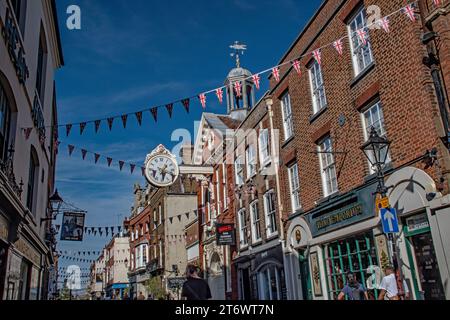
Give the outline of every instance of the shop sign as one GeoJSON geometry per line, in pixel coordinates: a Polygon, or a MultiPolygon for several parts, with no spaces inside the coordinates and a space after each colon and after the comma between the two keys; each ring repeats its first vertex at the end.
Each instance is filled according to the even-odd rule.
{"type": "Polygon", "coordinates": [[[36,252],[32,247],[21,238],[14,244],[14,245],[17,250],[25,256],[29,260],[37,265],[41,265],[41,255],[36,252]]]}
{"type": "Polygon", "coordinates": [[[15,24],[10,12],[10,8],[7,8],[5,18],[4,27],[2,31],[9,54],[15,68],[20,83],[25,85],[25,81],[29,78],[29,70],[27,66],[25,56],[25,52],[22,44],[19,37],[19,31],[15,24]]]}
{"type": "Polygon", "coordinates": [[[61,236],[61,241],[83,241],[83,237],[85,217],[85,213],[75,212],[65,212],[63,216],[61,236]]]}
{"type": "Polygon", "coordinates": [[[227,245],[234,246],[235,244],[235,231],[234,224],[217,224],[216,227],[216,233],[217,245],[221,245],[225,246],[227,245]]]}
{"type": "Polygon", "coordinates": [[[417,215],[406,219],[407,231],[410,233],[421,230],[429,228],[429,224],[428,219],[426,214],[425,213],[423,214],[417,215]]]}
{"type": "Polygon", "coordinates": [[[340,228],[361,220],[372,214],[371,212],[364,213],[363,204],[357,203],[349,206],[328,212],[317,217],[314,216],[314,214],[309,216],[309,220],[311,229],[312,236],[316,236],[340,228]]]}

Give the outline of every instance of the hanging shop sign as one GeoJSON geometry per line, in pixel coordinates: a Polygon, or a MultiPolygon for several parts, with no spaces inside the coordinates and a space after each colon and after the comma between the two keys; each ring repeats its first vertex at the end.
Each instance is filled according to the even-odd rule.
{"type": "Polygon", "coordinates": [[[26,63],[25,54],[24,48],[20,40],[19,31],[11,15],[10,9],[7,7],[5,16],[4,27],[2,33],[4,37],[8,52],[15,68],[20,83],[25,85],[25,81],[29,78],[29,70],[26,63]]]}
{"type": "Polygon", "coordinates": [[[63,216],[62,226],[61,231],[61,241],[83,241],[84,226],[85,220],[85,213],[77,212],[65,212],[63,216]]]}
{"type": "Polygon", "coordinates": [[[216,237],[217,245],[226,246],[226,245],[233,246],[234,246],[236,242],[235,239],[235,231],[234,224],[217,224],[216,227],[216,237]]]}

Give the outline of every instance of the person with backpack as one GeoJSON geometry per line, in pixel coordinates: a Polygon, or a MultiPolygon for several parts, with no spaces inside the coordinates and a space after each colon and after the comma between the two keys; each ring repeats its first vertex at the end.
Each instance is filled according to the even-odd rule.
{"type": "Polygon", "coordinates": [[[338,300],[343,300],[347,297],[348,300],[368,300],[368,294],[366,289],[358,281],[353,273],[348,273],[347,276],[347,282],[346,284],[338,296],[338,300]]]}
{"type": "Polygon", "coordinates": [[[184,299],[189,300],[208,300],[212,298],[210,287],[206,281],[199,277],[199,271],[197,266],[193,265],[188,265],[186,269],[186,275],[187,279],[183,285],[181,295],[184,299]]]}

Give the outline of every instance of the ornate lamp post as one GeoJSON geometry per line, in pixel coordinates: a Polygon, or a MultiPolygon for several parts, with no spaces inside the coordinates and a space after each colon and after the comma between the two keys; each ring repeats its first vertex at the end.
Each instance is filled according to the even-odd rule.
{"type": "Polygon", "coordinates": [[[50,217],[45,218],[41,218],[41,224],[46,221],[48,221],[55,220],[60,211],[61,207],[64,202],[62,198],[60,196],[57,189],[56,189],[53,195],[49,198],[49,202],[51,207],[50,217]]]}

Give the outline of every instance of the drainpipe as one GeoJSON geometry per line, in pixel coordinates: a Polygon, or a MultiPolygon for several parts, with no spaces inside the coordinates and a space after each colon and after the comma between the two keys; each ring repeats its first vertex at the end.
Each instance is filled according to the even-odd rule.
{"type": "MultiPolygon", "coordinates": [[[[287,296],[291,295],[290,288],[288,285],[288,281],[286,281],[289,274],[287,271],[287,264],[286,253],[287,253],[284,227],[283,218],[283,207],[281,199],[280,181],[279,172],[280,165],[279,156],[272,159],[275,167],[276,184],[277,192],[277,199],[279,211],[279,226],[280,224],[279,240],[282,246],[283,260],[284,271],[285,277],[285,284],[287,291],[287,296]]],[[[274,129],[273,118],[273,110],[272,108],[273,104],[273,100],[271,96],[267,95],[264,99],[268,112],[269,116],[271,139],[271,146],[272,154],[276,150],[274,129]]]]}

